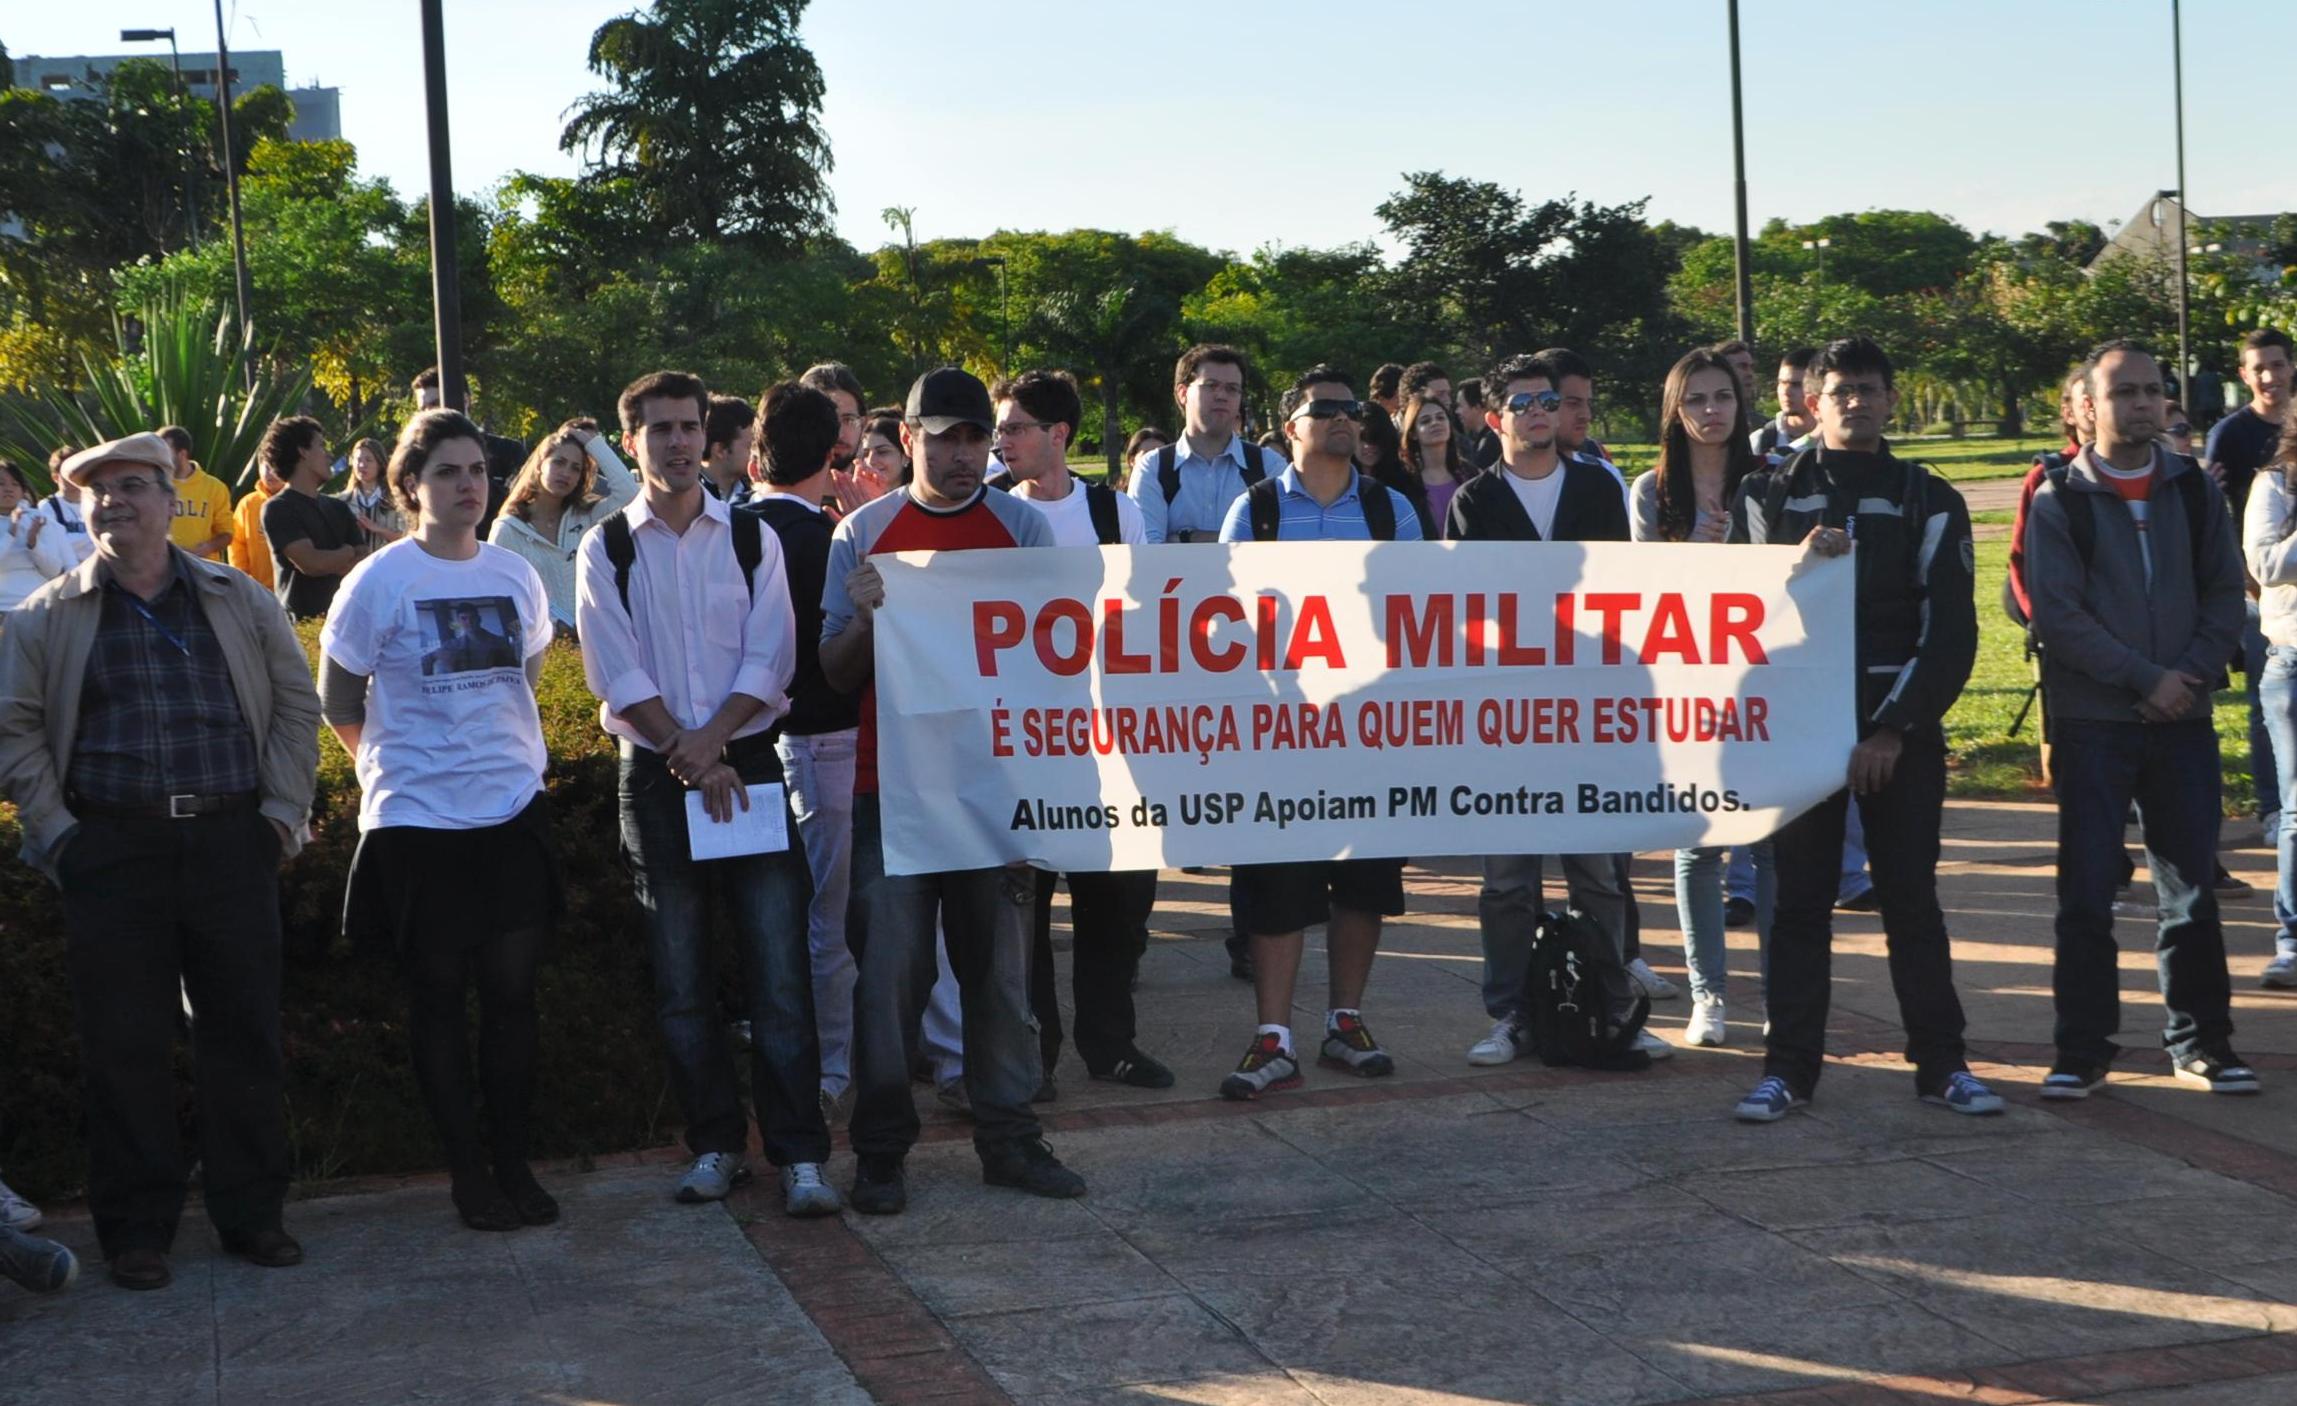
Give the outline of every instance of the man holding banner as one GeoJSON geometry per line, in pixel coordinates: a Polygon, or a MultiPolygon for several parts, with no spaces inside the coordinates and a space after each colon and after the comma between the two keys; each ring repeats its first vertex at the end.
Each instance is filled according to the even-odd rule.
{"type": "MultiPolygon", "coordinates": [[[[1289,1019],[1306,926],[1326,923],[1330,995],[1320,1062],[1366,1078],[1393,1074],[1394,1060],[1373,1040],[1359,1009],[1386,916],[1405,912],[1401,857],[1239,865],[1233,871],[1236,912],[1251,941],[1259,1027],[1240,1064],[1219,1086],[1222,1096],[1240,1101],[1301,1085],[1289,1019]]],[[[1303,373],[1282,401],[1286,435],[1294,448],[1294,464],[1233,502],[1220,532],[1221,542],[1419,540],[1419,519],[1403,496],[1358,474],[1354,461],[1359,426],[1365,412],[1346,373],[1320,366],[1303,373]]]]}
{"type": "Polygon", "coordinates": [[[1975,660],[1974,555],[1966,504],[1955,488],[1914,462],[1895,459],[1881,437],[1896,402],[1893,367],[1880,346],[1861,336],[1830,342],[1811,362],[1806,382],[1815,388],[1821,440],[1778,467],[1748,475],[1734,510],[1733,542],[1802,543],[1821,558],[1855,555],[1858,742],[1849,759],[1848,785],[1787,824],[1775,837],[1778,895],[1770,947],[1765,1076],[1734,1110],[1741,1121],[1772,1122],[1810,1101],[1821,1071],[1830,994],[1832,922],[1847,805],[1854,794],[1866,828],[1894,985],[1920,1098],[1965,1115],[1998,1113],[2004,1102],[1967,1071],[1963,1017],[1951,974],[1950,943],[1936,891],[1947,759],[1941,719],[1964,687],[1975,660]]]}

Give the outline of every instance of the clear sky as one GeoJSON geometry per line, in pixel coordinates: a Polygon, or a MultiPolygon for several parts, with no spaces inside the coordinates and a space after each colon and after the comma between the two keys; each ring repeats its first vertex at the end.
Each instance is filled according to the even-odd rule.
{"type": "MultiPolygon", "coordinates": [[[[1570,191],[1605,204],[1650,196],[1650,215],[1727,233],[1733,213],[1725,0],[1642,0],[1488,5],[1220,0],[1174,7],[1093,0],[1007,0],[993,8],[925,0],[814,0],[803,30],[825,73],[838,229],[865,250],[885,242],[884,206],[914,206],[919,238],[980,235],[996,229],[1161,228],[1218,249],[1336,244],[1380,235],[1374,208],[1409,170],[1433,168],[1503,183],[1534,199],[1570,191]]],[[[1943,0],[1815,8],[1783,0],[1742,3],[1751,223],[1881,207],[1936,209],[1977,230],[2016,234],[2054,218],[2123,219],[2175,178],[2168,0],[1943,0]]],[[[556,143],[566,106],[597,81],[582,66],[590,31],[632,0],[446,0],[456,187],[479,194],[512,169],[573,173],[556,143]]],[[[2297,44],[2297,5],[2250,0],[2186,0],[2187,158],[2193,208],[2202,215],[2297,209],[2285,75],[2297,44]]],[[[340,86],[343,124],[366,169],[411,196],[428,188],[419,33],[413,0],[226,0],[234,47],[282,49],[291,81],[340,86]]],[[[96,5],[13,5],[0,33],[12,54],[116,53],[119,28],[176,25],[185,50],[212,51],[212,10],[200,0],[103,0],[96,5]]]]}

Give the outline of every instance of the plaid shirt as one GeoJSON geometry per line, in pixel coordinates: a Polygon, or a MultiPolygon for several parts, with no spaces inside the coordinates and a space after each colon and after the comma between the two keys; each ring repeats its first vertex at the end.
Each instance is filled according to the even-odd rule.
{"type": "Polygon", "coordinates": [[[179,560],[173,577],[155,601],[143,603],[106,574],[102,588],[102,613],[84,676],[81,714],[66,781],[67,793],[102,805],[135,806],[164,805],[169,796],[251,793],[259,788],[256,748],[233,686],[225,656],[179,560]]]}

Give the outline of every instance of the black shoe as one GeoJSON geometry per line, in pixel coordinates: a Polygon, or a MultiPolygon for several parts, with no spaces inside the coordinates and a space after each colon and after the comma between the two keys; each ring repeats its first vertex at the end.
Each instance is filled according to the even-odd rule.
{"type": "Polygon", "coordinates": [[[470,1229],[483,1232],[505,1232],[517,1230],[525,1224],[512,1200],[489,1178],[473,1173],[455,1177],[451,1185],[451,1198],[464,1224],[470,1229]]]}
{"type": "Polygon", "coordinates": [[[1030,1100],[1031,1104],[1055,1102],[1059,1098],[1059,1093],[1055,1076],[1049,1072],[1044,1075],[1041,1083],[1031,1096],[1030,1100]]]}
{"type": "Polygon", "coordinates": [[[227,1232],[221,1236],[224,1249],[258,1267],[273,1268],[293,1267],[302,1264],[304,1256],[299,1242],[281,1228],[270,1228],[249,1232],[227,1232]]]}
{"type": "Polygon", "coordinates": [[[149,1248],[126,1249],[111,1257],[109,1263],[109,1278],[122,1289],[145,1291],[163,1289],[173,1282],[165,1251],[149,1248]]]}
{"type": "Polygon", "coordinates": [[[1736,897],[1727,899],[1725,907],[1725,928],[1738,929],[1748,927],[1754,923],[1756,912],[1755,905],[1752,900],[1736,897]]]}
{"type": "Polygon", "coordinates": [[[2174,1076],[2181,1081],[2203,1085],[2213,1094],[2253,1095],[2261,1091],[2256,1072],[2244,1063],[2228,1046],[2218,1045],[2172,1061],[2174,1076]]]}
{"type": "Polygon", "coordinates": [[[2241,879],[2231,875],[2220,862],[2215,867],[2213,890],[2220,898],[2240,898],[2252,896],[2255,891],[2252,885],[2241,879]]]}
{"type": "Polygon", "coordinates": [[[2108,1070],[2103,1066],[2091,1065],[2060,1058],[2040,1085],[2039,1093],[2042,1098],[2059,1101],[2071,1101],[2085,1099],[2091,1091],[2105,1082],[2108,1070]]]}
{"type": "Polygon", "coordinates": [[[847,1198],[849,1206],[857,1213],[871,1215],[889,1215],[901,1213],[906,1207],[906,1186],[902,1159],[890,1157],[865,1155],[858,1159],[856,1173],[847,1198]]]}
{"type": "Polygon", "coordinates": [[[1127,1053],[1103,1069],[1089,1070],[1090,1077],[1096,1080],[1115,1082],[1142,1089],[1164,1089],[1172,1087],[1175,1081],[1172,1071],[1160,1062],[1132,1047],[1127,1053]]]}
{"type": "Polygon", "coordinates": [[[1879,897],[1876,891],[1871,887],[1859,895],[1838,901],[1835,907],[1842,911],[1866,913],[1878,911],[1880,904],[1879,897]]]}
{"type": "Polygon", "coordinates": [[[1043,1140],[1034,1138],[981,1151],[984,1184],[1016,1188],[1042,1197],[1064,1199],[1082,1197],[1087,1188],[1081,1176],[1061,1163],[1043,1140]]]}
{"type": "Polygon", "coordinates": [[[1240,953],[1231,953],[1230,974],[1236,979],[1250,983],[1256,979],[1256,969],[1254,960],[1250,952],[1247,950],[1240,953]]]}
{"type": "Polygon", "coordinates": [[[513,1207],[523,1225],[538,1226],[556,1223],[560,1214],[559,1204],[538,1183],[529,1167],[522,1162],[498,1163],[496,1185],[513,1207]]]}

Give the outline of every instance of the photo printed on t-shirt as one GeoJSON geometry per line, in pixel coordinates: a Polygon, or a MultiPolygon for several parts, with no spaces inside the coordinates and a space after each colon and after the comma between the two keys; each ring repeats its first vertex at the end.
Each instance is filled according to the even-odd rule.
{"type": "Polygon", "coordinates": [[[432,677],[520,668],[523,658],[523,631],[518,611],[510,596],[420,600],[414,603],[422,634],[422,675],[432,677]]]}

